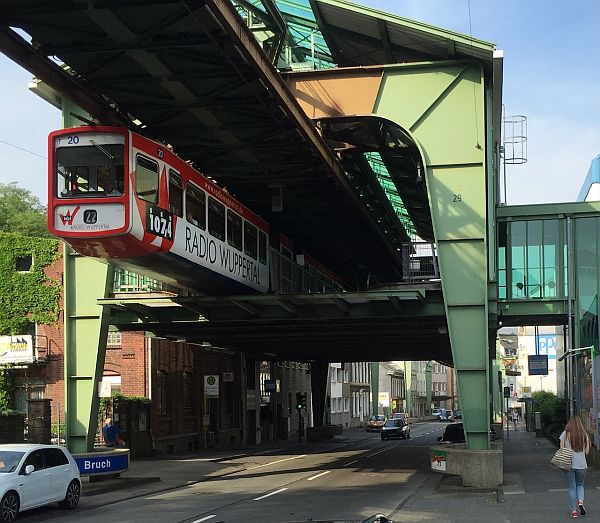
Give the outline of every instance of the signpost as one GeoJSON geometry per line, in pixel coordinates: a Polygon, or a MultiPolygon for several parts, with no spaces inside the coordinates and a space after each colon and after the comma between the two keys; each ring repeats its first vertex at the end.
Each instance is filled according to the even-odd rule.
{"type": "Polygon", "coordinates": [[[511,395],[511,391],[509,386],[505,386],[503,389],[503,394],[506,399],[506,407],[505,411],[506,423],[506,436],[507,442],[509,439],[509,424],[508,405],[508,401],[511,395]]]}

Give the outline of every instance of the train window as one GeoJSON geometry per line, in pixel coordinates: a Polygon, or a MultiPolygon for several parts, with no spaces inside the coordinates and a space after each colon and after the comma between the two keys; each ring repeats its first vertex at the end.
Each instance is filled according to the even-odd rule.
{"type": "Polygon", "coordinates": [[[227,241],[231,246],[240,251],[242,250],[242,219],[240,216],[228,209],[227,212],[227,241]]]}
{"type": "Polygon", "coordinates": [[[221,240],[225,240],[225,206],[215,199],[209,196],[208,199],[208,230],[211,235],[221,240]]]}
{"type": "Polygon", "coordinates": [[[136,190],[139,198],[150,203],[156,203],[158,195],[158,165],[157,163],[142,156],[138,155],[136,159],[136,190]]]}
{"type": "Polygon", "coordinates": [[[187,184],[186,191],[186,217],[187,221],[204,230],[206,229],[206,195],[201,189],[189,183],[187,184]]]}
{"type": "Polygon", "coordinates": [[[183,189],[182,178],[174,171],[170,169],[169,172],[169,211],[180,217],[183,215],[183,189]]]}
{"type": "Polygon", "coordinates": [[[267,261],[267,247],[266,234],[259,230],[258,243],[258,252],[259,262],[266,265],[267,261]]]}
{"type": "Polygon", "coordinates": [[[82,196],[100,197],[105,196],[122,196],[124,189],[124,174],[123,161],[124,149],[123,145],[106,144],[101,147],[96,145],[92,146],[87,145],[67,147],[57,147],[54,154],[54,170],[56,178],[57,195],[62,198],[66,198],[82,196]]]}
{"type": "Polygon", "coordinates": [[[257,259],[257,245],[258,233],[256,227],[245,220],[244,225],[244,252],[253,259],[257,259]]]}

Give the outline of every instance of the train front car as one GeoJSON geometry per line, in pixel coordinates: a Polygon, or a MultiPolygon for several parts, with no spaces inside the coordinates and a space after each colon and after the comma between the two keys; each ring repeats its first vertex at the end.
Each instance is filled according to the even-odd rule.
{"type": "Polygon", "coordinates": [[[131,192],[126,174],[128,164],[129,135],[127,130],[101,127],[82,127],[55,131],[49,135],[49,148],[48,223],[50,232],[61,238],[81,254],[97,258],[107,258],[129,255],[133,246],[125,238],[130,228],[128,201],[131,192]]]}
{"type": "Polygon", "coordinates": [[[77,252],[170,284],[216,294],[253,291],[267,292],[269,283],[268,244],[268,224],[253,213],[164,146],[126,129],[107,127],[81,127],[52,132],[49,139],[49,230],[72,246],[77,252]]]}

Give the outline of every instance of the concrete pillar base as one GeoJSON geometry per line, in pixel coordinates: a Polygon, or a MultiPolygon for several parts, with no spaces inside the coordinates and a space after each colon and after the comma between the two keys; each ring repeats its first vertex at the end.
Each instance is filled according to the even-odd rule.
{"type": "Polygon", "coordinates": [[[495,488],[503,483],[503,449],[501,443],[492,443],[492,448],[488,450],[468,450],[465,444],[443,445],[431,447],[431,467],[433,471],[448,474],[458,475],[462,477],[463,486],[481,488],[495,488]]]}

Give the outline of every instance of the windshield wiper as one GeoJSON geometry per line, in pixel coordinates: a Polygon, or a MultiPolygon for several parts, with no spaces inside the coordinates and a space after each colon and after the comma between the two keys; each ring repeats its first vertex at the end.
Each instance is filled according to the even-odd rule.
{"type": "Polygon", "coordinates": [[[90,143],[100,150],[100,151],[108,157],[111,161],[115,159],[115,156],[113,155],[107,150],[95,142],[94,140],[90,139],[90,143]]]}

